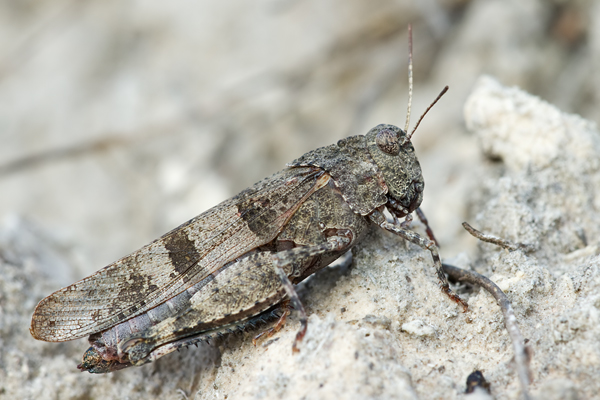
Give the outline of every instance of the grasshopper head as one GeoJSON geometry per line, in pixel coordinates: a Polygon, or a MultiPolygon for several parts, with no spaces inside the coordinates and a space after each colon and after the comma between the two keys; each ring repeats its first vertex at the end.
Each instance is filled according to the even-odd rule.
{"type": "Polygon", "coordinates": [[[423,197],[424,182],[419,162],[415,154],[414,147],[403,130],[393,125],[380,124],[368,132],[366,136],[370,155],[381,172],[388,188],[388,207],[399,217],[403,217],[417,209],[421,204],[423,197]]]}

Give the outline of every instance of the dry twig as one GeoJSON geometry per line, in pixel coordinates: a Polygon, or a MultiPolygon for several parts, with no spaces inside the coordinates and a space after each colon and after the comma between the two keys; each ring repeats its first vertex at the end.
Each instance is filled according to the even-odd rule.
{"type": "Polygon", "coordinates": [[[522,396],[525,400],[529,399],[528,388],[530,377],[529,365],[530,361],[530,354],[524,343],[523,337],[517,325],[517,320],[510,302],[508,298],[500,288],[492,281],[488,278],[476,272],[463,269],[447,264],[442,264],[445,273],[447,273],[451,279],[462,282],[466,282],[481,287],[492,295],[496,300],[500,306],[504,316],[504,323],[512,342],[517,372],[521,386],[522,396]]]}
{"type": "Polygon", "coordinates": [[[474,228],[466,222],[463,222],[462,225],[471,235],[480,240],[486,242],[490,243],[495,244],[509,251],[522,250],[526,252],[534,251],[535,249],[533,245],[521,243],[514,243],[508,240],[500,238],[496,236],[489,234],[485,234],[478,230],[474,228]]]}

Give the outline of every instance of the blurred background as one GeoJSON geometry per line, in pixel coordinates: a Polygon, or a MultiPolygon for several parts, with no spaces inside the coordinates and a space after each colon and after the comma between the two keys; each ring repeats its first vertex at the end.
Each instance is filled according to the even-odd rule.
{"type": "Polygon", "coordinates": [[[404,126],[407,100],[407,24],[413,23],[415,79],[412,124],[446,84],[451,90],[427,116],[413,140],[423,168],[426,185],[423,208],[442,245],[442,256],[451,257],[475,244],[462,233],[461,221],[473,218],[466,195],[478,184],[472,167],[480,155],[477,142],[464,127],[461,108],[480,74],[491,74],[506,85],[517,85],[565,110],[598,122],[600,95],[600,2],[588,0],[434,0],[404,1],[308,0],[202,1],[178,0],[167,2],[98,0],[1,0],[0,5],[0,219],[5,227],[27,224],[39,239],[57,244],[78,269],[60,279],[65,285],[115,260],[276,171],[301,154],[349,135],[363,134],[379,122],[404,126]]]}

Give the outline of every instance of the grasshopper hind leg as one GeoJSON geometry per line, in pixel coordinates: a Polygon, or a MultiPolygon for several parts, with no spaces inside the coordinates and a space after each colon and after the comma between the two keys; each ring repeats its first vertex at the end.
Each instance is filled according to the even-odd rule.
{"type": "Polygon", "coordinates": [[[279,331],[285,324],[291,308],[287,299],[281,303],[280,307],[282,311],[281,315],[280,315],[278,320],[274,326],[267,329],[256,335],[252,340],[253,345],[256,346],[257,342],[262,336],[267,335],[267,337],[271,337],[275,333],[279,331]]]}

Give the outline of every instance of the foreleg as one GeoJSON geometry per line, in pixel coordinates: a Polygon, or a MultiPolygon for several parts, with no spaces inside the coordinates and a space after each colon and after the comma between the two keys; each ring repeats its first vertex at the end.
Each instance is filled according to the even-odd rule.
{"type": "Polygon", "coordinates": [[[429,250],[431,254],[442,291],[452,300],[461,305],[464,311],[468,310],[468,305],[457,295],[450,289],[448,281],[444,273],[441,261],[439,256],[438,249],[434,241],[422,237],[416,233],[401,226],[401,224],[396,221],[392,223],[387,221],[387,220],[381,211],[376,210],[368,216],[373,223],[388,231],[400,236],[405,239],[419,246],[424,249],[429,250]]]}

